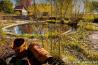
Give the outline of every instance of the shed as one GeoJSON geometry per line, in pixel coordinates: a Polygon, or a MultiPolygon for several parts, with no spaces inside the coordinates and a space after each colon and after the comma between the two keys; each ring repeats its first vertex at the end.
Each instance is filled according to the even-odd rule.
{"type": "Polygon", "coordinates": [[[27,16],[28,14],[27,10],[22,6],[17,6],[13,9],[16,11],[19,11],[20,13],[20,15],[27,16]]]}

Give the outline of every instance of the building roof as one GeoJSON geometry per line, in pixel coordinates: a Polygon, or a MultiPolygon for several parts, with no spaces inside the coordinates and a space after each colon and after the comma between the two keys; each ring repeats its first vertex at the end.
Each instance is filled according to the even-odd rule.
{"type": "Polygon", "coordinates": [[[21,10],[25,7],[21,6],[17,6],[13,9],[17,10],[21,10]]]}

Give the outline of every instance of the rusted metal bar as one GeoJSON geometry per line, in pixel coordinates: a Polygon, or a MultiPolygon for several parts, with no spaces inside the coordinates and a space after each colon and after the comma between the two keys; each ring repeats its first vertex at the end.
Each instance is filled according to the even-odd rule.
{"type": "Polygon", "coordinates": [[[29,47],[29,49],[39,62],[43,64],[47,62],[51,57],[52,59],[52,57],[49,53],[48,51],[47,51],[38,44],[30,44],[29,47]]]}
{"type": "Polygon", "coordinates": [[[22,38],[16,38],[13,43],[13,49],[14,49],[23,45],[25,40],[22,38]]]}
{"type": "Polygon", "coordinates": [[[38,65],[45,64],[47,61],[48,63],[48,59],[49,61],[52,57],[49,53],[48,51],[47,51],[43,48],[37,43],[35,43],[37,44],[33,43],[28,46],[28,49],[24,48],[25,46],[25,42],[23,38],[18,38],[14,40],[13,48],[17,54],[16,53],[16,58],[14,59],[20,59],[20,60],[24,58],[25,57],[27,57],[31,65],[34,64],[34,65],[38,65]]]}

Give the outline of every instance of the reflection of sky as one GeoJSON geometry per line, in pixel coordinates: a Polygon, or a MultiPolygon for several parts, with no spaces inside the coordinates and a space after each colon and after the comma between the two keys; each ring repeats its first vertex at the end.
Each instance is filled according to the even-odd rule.
{"type": "Polygon", "coordinates": [[[14,28],[14,32],[17,34],[22,34],[22,33],[18,26],[17,26],[15,27],[14,28]]]}

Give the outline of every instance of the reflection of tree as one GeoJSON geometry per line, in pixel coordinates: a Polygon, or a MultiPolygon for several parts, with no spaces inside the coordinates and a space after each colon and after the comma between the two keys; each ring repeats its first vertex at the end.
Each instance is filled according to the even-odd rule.
{"type": "Polygon", "coordinates": [[[32,25],[28,24],[26,25],[20,26],[20,30],[21,29],[23,33],[32,34],[33,30],[32,32],[32,25]]]}

